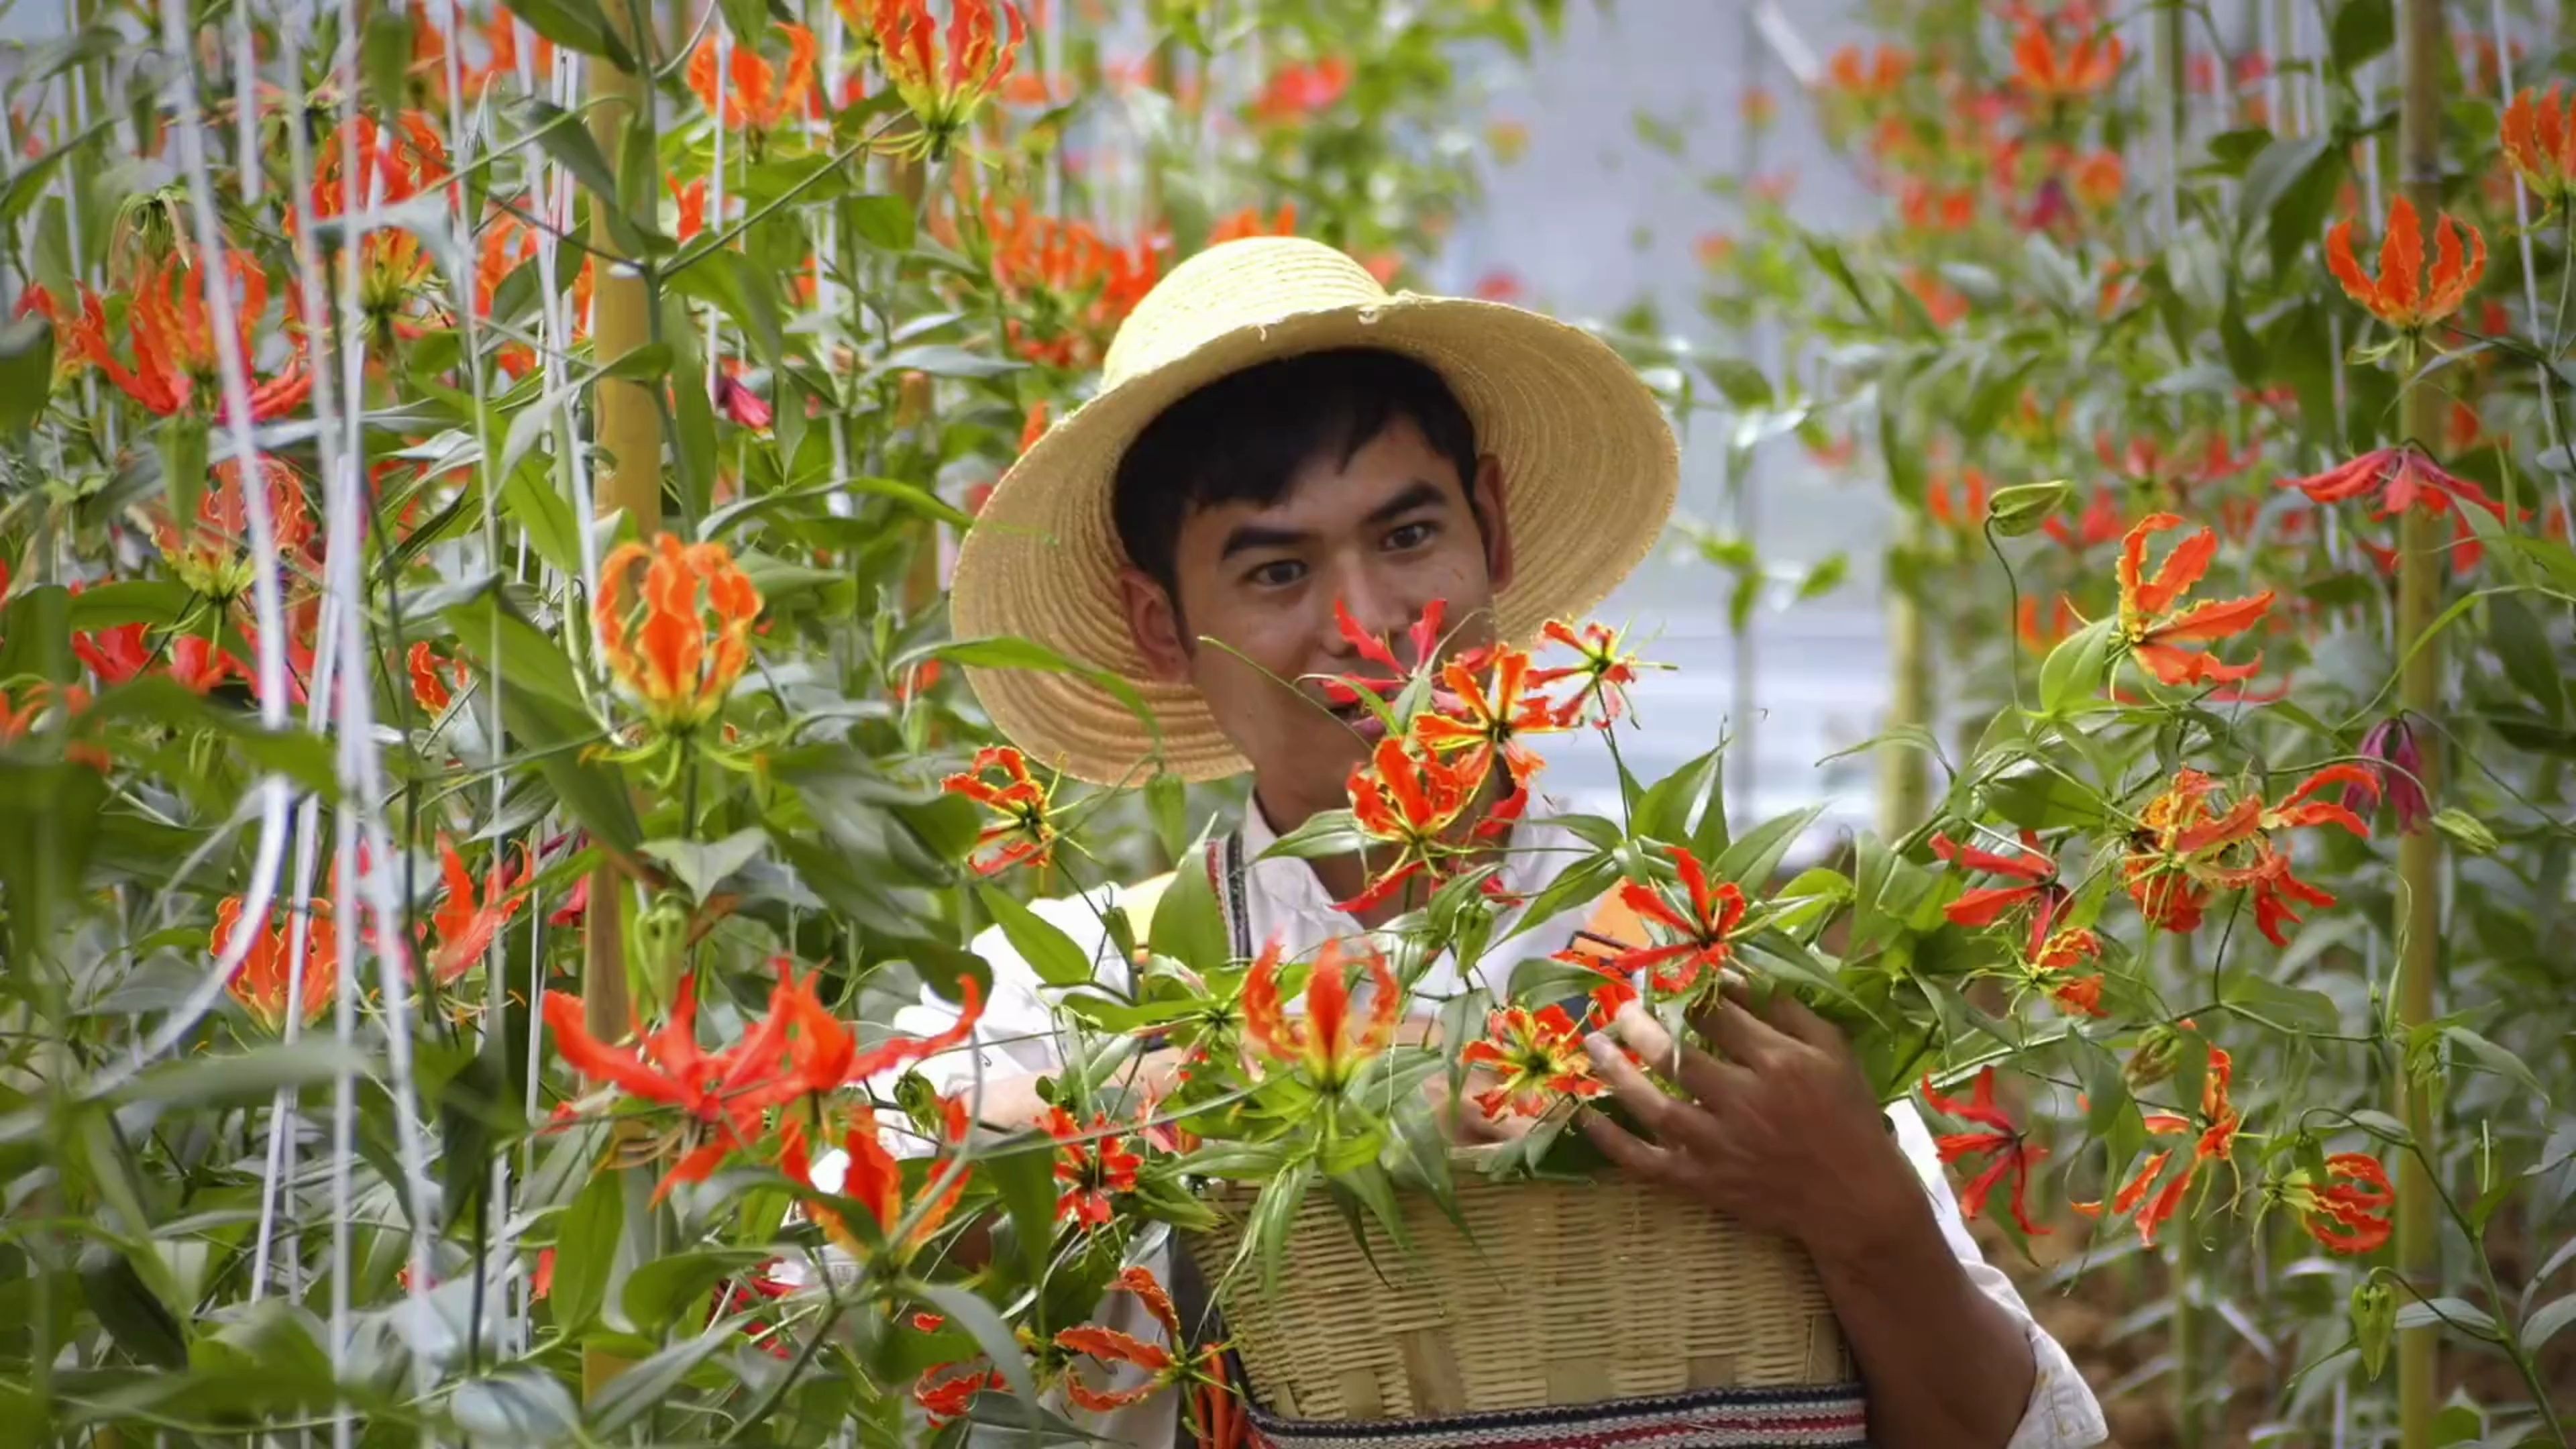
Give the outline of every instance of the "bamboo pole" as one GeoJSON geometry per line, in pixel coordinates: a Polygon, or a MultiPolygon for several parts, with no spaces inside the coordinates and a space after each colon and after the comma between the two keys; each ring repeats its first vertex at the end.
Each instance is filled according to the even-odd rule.
{"type": "MultiPolygon", "coordinates": [[[[2404,0],[2401,46],[2400,180],[2421,216],[2435,215],[2440,205],[2441,68],[2448,44],[2441,0],[2404,0]]],[[[2406,653],[2400,679],[2401,704],[2418,720],[2433,722],[2440,700],[2442,657],[2438,639],[2426,636],[2441,602],[2442,541],[2433,514],[2411,508],[2402,515],[2396,646],[2406,653]]],[[[2435,1017],[2440,919],[2441,844],[2437,832],[2419,828],[2399,841],[2397,1016],[2401,1032],[2428,1022],[2435,1017]]],[[[2397,1206],[2397,1269],[2425,1298],[2439,1294],[2438,1196],[2424,1163],[2433,1156],[2436,1124],[2431,1086],[2399,1073],[2399,1114],[2421,1150],[2401,1156],[2397,1206]]],[[[2430,1449],[2440,1390],[2437,1331],[2427,1325],[2400,1333],[2397,1345],[2401,1445],[2406,1449],[2430,1449]]],[[[2439,437],[2441,396],[2436,388],[2418,380],[2406,393],[2402,424],[2409,439],[2423,444],[2439,437]]],[[[2438,798],[2441,750],[2425,750],[2422,771],[2427,797],[2438,798]]],[[[2419,737],[2438,741],[2443,731],[2427,727],[2419,737]]]]}
{"type": "MultiPolygon", "coordinates": [[[[1909,727],[1930,727],[1932,713],[1930,643],[1923,604],[1913,590],[1920,581],[1892,578],[1887,592],[1891,697],[1882,733],[1909,727]]],[[[1922,750],[1911,745],[1893,743],[1880,747],[1879,829],[1883,838],[1896,841],[1920,824],[1929,810],[1929,779],[1922,750]]],[[[1899,553],[1920,553],[1922,526],[1920,513],[1903,508],[1899,553]]]]}

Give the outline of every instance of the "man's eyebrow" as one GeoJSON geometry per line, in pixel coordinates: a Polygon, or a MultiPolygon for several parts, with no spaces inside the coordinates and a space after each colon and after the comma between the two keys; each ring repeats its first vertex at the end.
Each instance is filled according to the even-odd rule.
{"type": "Polygon", "coordinates": [[[1310,531],[1249,524],[1238,525],[1227,536],[1220,550],[1220,563],[1244,552],[1266,549],[1293,549],[1310,541],[1314,535],[1310,531]]]}
{"type": "Polygon", "coordinates": [[[1400,515],[1443,501],[1444,494],[1436,484],[1427,480],[1416,480],[1393,499],[1373,510],[1367,517],[1367,521],[1373,523],[1387,522],[1400,515]]]}

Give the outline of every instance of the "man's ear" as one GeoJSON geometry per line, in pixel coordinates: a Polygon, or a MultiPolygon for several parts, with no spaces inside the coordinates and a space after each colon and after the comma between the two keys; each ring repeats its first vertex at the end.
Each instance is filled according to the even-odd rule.
{"type": "Polygon", "coordinates": [[[1514,556],[1503,477],[1497,456],[1487,453],[1479,456],[1471,492],[1484,541],[1490,587],[1497,594],[1508,586],[1513,576],[1514,556]]]}
{"type": "Polygon", "coordinates": [[[1179,683],[1188,681],[1190,653],[1182,637],[1179,609],[1161,583],[1134,566],[1124,566],[1118,578],[1121,602],[1132,637],[1152,677],[1165,682],[1179,683]]]}

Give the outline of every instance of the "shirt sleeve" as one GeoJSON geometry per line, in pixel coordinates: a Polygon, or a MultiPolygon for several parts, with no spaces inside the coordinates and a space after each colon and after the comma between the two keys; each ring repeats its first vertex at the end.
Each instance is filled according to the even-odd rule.
{"type": "Polygon", "coordinates": [[[2010,1279],[1987,1261],[1971,1236],[1939,1161],[1936,1144],[1911,1101],[1900,1101],[1887,1108],[1900,1145],[1922,1180],[1944,1238],[1972,1283],[2020,1323],[2030,1343],[2036,1372],[2033,1387],[2022,1419],[2006,1449],[2081,1449],[2104,1442],[2109,1435],[2100,1404],[2063,1347],[2037,1323],[2010,1279]]]}
{"type": "MultiPolygon", "coordinates": [[[[971,1043],[936,1055],[916,1068],[943,1097],[973,1093],[980,1072],[984,1080],[1039,1075],[1059,1068],[1063,1059],[1050,991],[997,925],[975,936],[968,949],[991,966],[992,981],[971,1043]]],[[[1123,987],[1127,968],[1116,961],[1099,916],[1115,905],[1118,893],[1113,885],[1090,891],[1090,901],[1078,896],[1032,902],[1033,913],[1061,929],[1097,963],[1102,976],[1123,987]]],[[[896,1010],[891,1025],[900,1034],[924,1038],[954,1027],[959,1009],[924,986],[915,1001],[896,1010]]],[[[900,1072],[868,1083],[880,1096],[890,1095],[900,1072]]]]}

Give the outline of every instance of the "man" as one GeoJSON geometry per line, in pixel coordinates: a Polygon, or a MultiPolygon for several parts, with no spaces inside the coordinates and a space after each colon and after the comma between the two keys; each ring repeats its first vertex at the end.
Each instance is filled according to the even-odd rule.
{"type": "MultiPolygon", "coordinates": [[[[1155,713],[1162,759],[1194,780],[1251,772],[1252,806],[1215,861],[1237,947],[1278,939],[1293,957],[1383,921],[1401,902],[1353,918],[1334,903],[1361,896],[1369,864],[1360,857],[1260,859],[1265,847],[1318,811],[1346,806],[1345,783],[1379,727],[1364,711],[1334,705],[1318,679],[1368,673],[1336,607],[1395,650],[1429,603],[1446,601],[1451,651],[1532,638],[1543,619],[1583,616],[1653,547],[1671,508],[1679,469],[1672,435],[1652,395],[1610,349],[1582,332],[1502,304],[1385,295],[1355,262],[1310,241],[1261,237],[1215,247],[1177,268],[1139,306],[1107,354],[1102,393],[1038,441],[1001,481],[960,553],[952,602],[958,634],[1027,636],[1134,685],[1155,713]]],[[[1643,1012],[1623,1013],[1616,1030],[1646,1061],[1665,1063],[1693,1100],[1672,1099],[1606,1044],[1595,1046],[1604,1074],[1650,1139],[1586,1112],[1585,1130],[1623,1168],[1805,1245],[1815,1261],[1866,1385],[1872,1442],[1896,1446],[2082,1446],[2104,1437],[2099,1408],[2077,1371],[1968,1238],[1927,1132],[1907,1105],[1883,1114],[1836,1029],[1785,998],[1763,1013],[1729,1000],[1708,1025],[1724,1060],[1674,1046],[1643,1012]]],[[[997,726],[1035,760],[1097,782],[1137,779],[1156,750],[1112,693],[1075,674],[978,670],[972,680],[997,726]]],[[[1032,1080],[1055,1065],[1052,1015],[1037,977],[994,933],[976,943],[996,972],[979,1050],[939,1064],[941,1087],[976,1090],[986,1122],[1022,1127],[1038,1115],[1032,1080]]],[[[1555,870],[1541,809],[1515,829],[1501,868],[1505,890],[1532,895],[1555,870]]],[[[1122,1443],[1172,1443],[1169,1395],[1103,1428],[1122,1443]]],[[[1042,903],[1044,913],[1072,929],[1118,897],[1105,889],[1094,903],[1042,903]]],[[[1530,929],[1531,956],[1565,947],[1580,914],[1530,929]]],[[[945,1010],[927,996],[898,1026],[935,1030],[945,1010]]],[[[1443,963],[1417,989],[1432,997],[1456,984],[1443,963]]]]}

